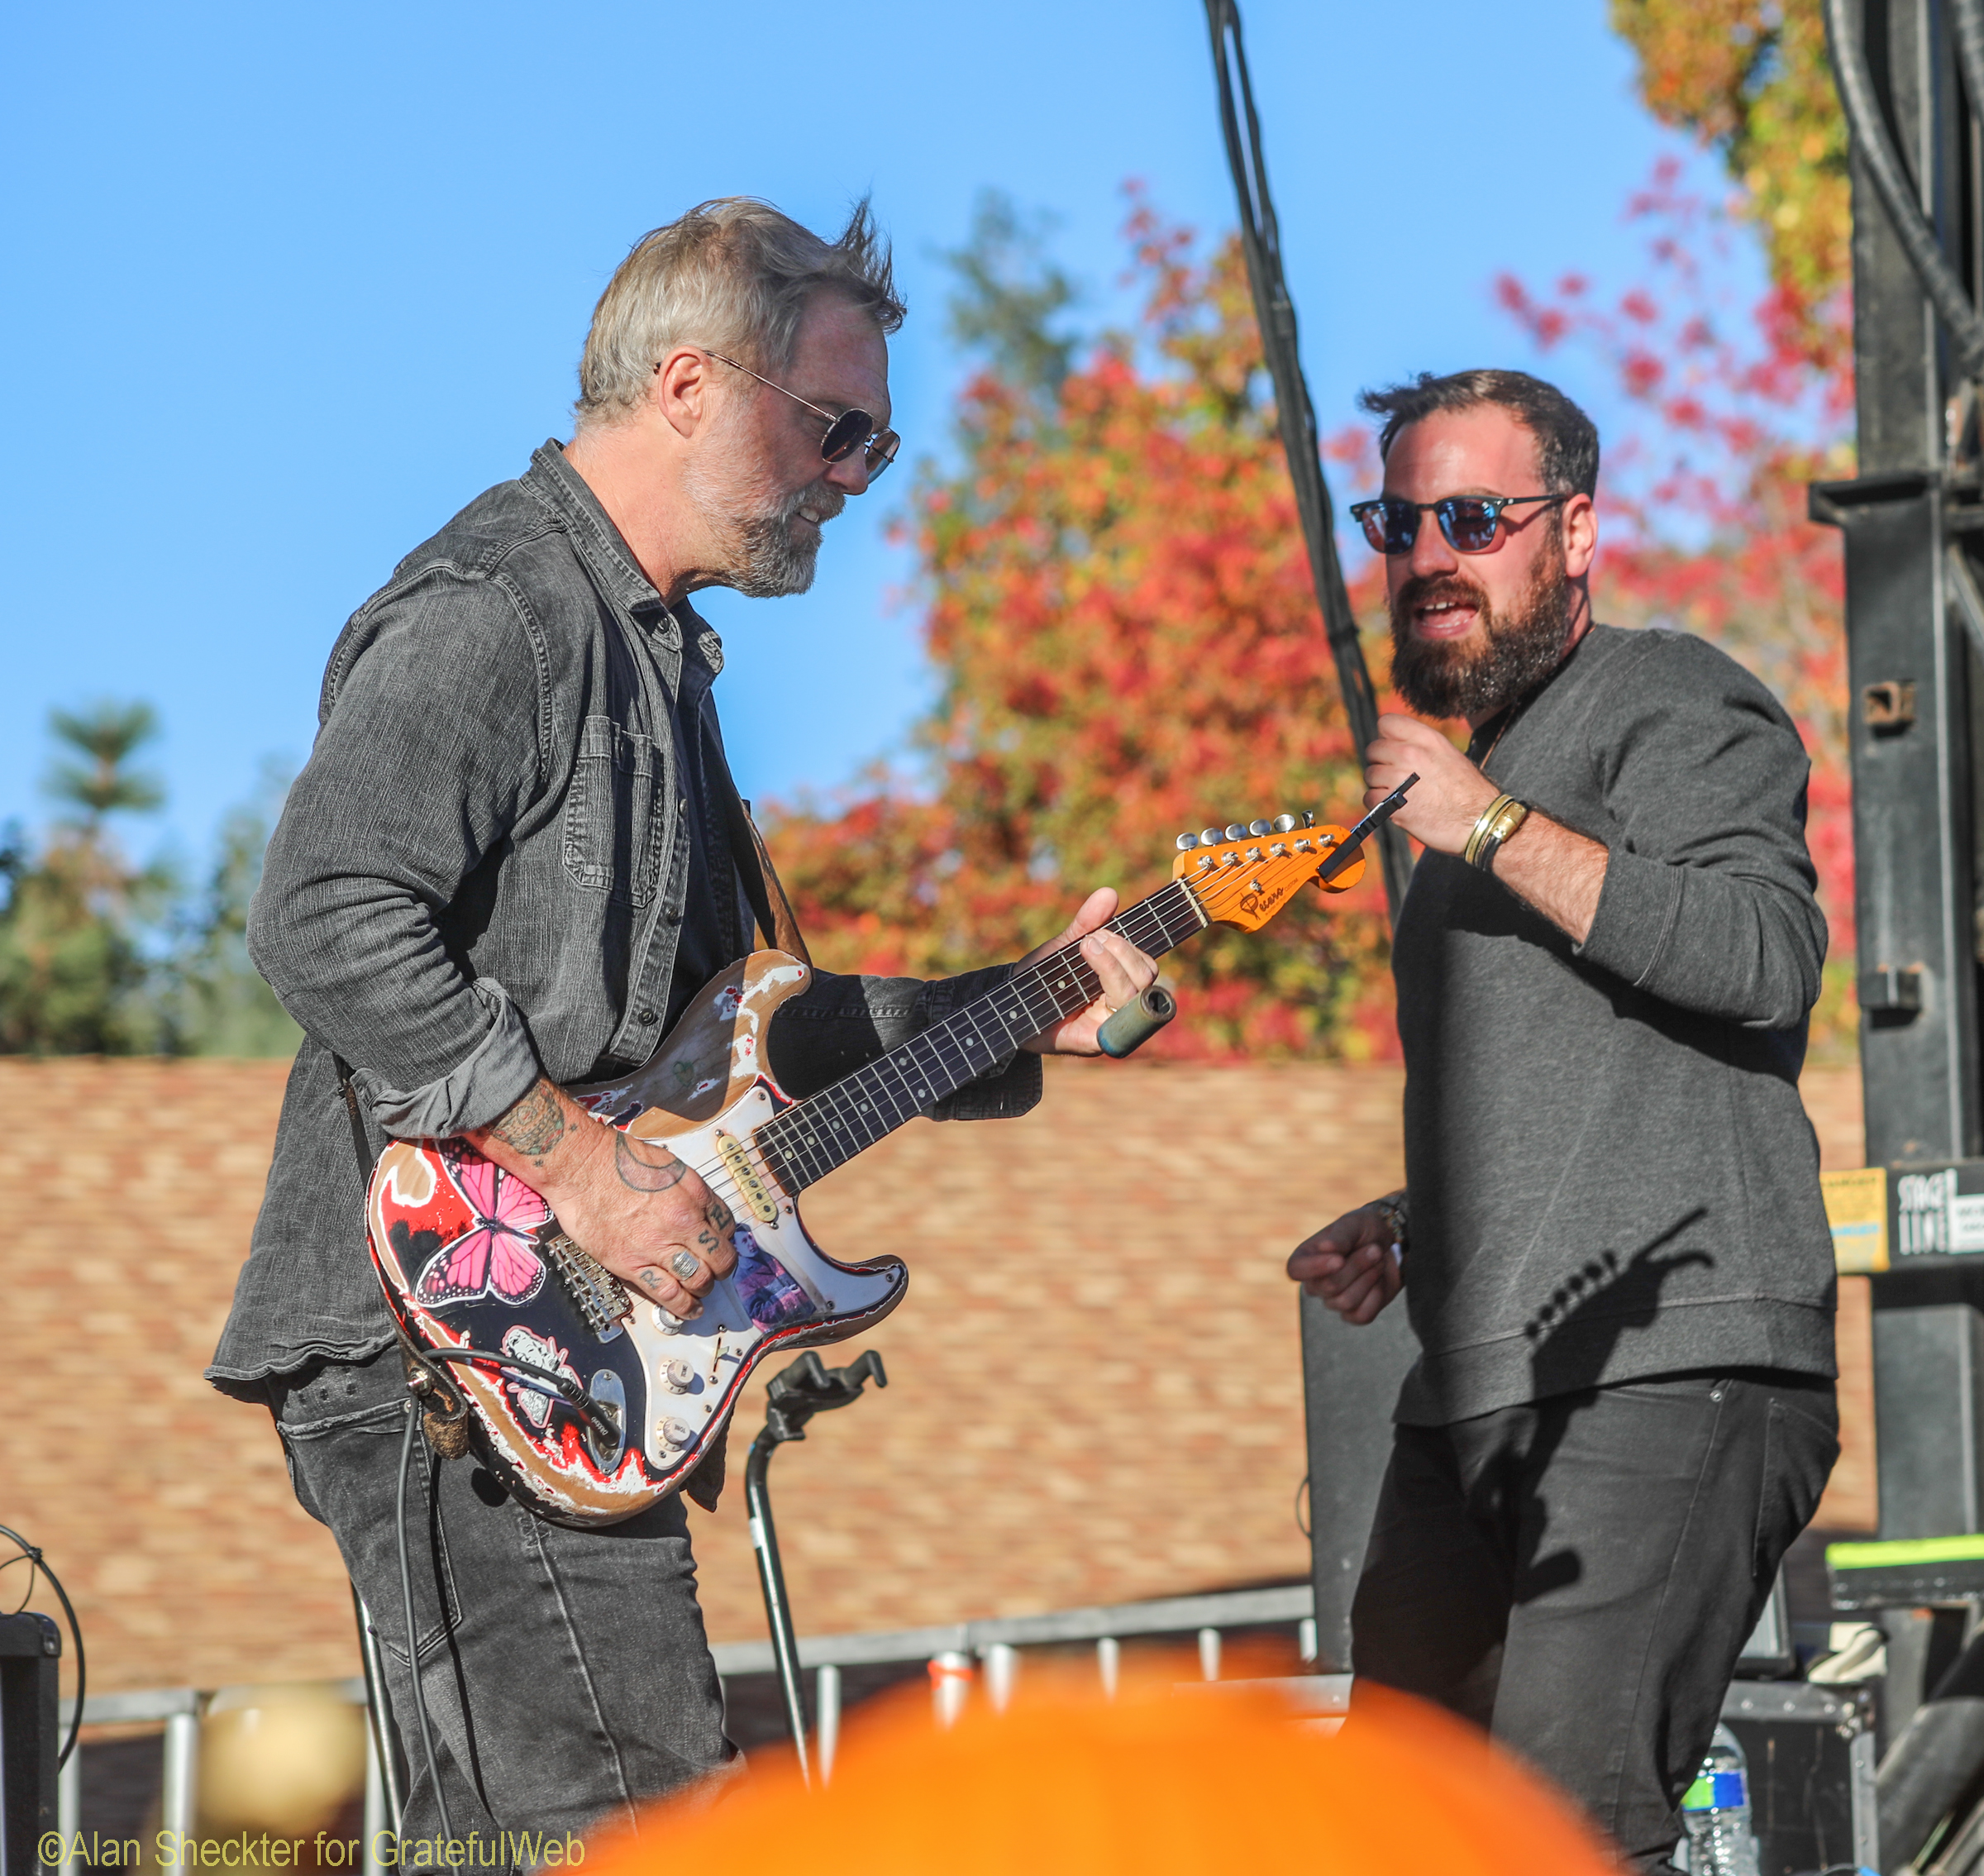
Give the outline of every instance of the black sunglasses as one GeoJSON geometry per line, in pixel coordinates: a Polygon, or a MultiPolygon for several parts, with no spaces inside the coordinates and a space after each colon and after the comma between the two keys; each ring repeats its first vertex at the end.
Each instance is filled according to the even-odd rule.
{"type": "Polygon", "coordinates": [[[866,474],[870,480],[879,477],[895,459],[901,441],[894,429],[875,427],[872,413],[860,408],[849,408],[837,417],[734,360],[703,346],[709,356],[751,376],[827,420],[827,427],[821,442],[821,455],[827,462],[843,461],[858,448],[864,450],[866,474]]]}
{"type": "Polygon", "coordinates": [[[1431,511],[1437,516],[1444,539],[1456,551],[1471,555],[1488,551],[1504,524],[1503,511],[1514,505],[1535,503],[1557,504],[1571,499],[1570,493],[1527,497],[1450,497],[1432,503],[1414,504],[1396,497],[1383,497],[1352,504],[1348,512],[1361,525],[1372,549],[1390,556],[1410,553],[1415,544],[1423,512],[1431,511]]]}

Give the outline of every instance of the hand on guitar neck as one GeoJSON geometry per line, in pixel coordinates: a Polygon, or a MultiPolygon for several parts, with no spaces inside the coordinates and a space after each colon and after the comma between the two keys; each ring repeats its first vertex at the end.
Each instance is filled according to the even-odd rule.
{"type": "MultiPolygon", "coordinates": [[[[567,1235],[631,1288],[684,1320],[700,1315],[702,1297],[735,1267],[734,1218],[694,1171],[665,1147],[603,1126],[557,1086],[544,1078],[493,1124],[463,1135],[482,1155],[522,1180],[545,1198],[567,1235]]],[[[1104,991],[1096,1001],[1023,1045],[1033,1053],[1095,1055],[1099,1028],[1114,1010],[1133,1000],[1157,978],[1157,965],[1121,935],[1099,929],[1116,913],[1117,894],[1104,887],[1091,894],[1062,933],[1020,962],[1026,966],[1076,940],[1104,991]]]]}
{"type": "Polygon", "coordinates": [[[1119,899],[1114,890],[1104,887],[1090,893],[1065,930],[1021,959],[1017,968],[1025,969],[1079,939],[1081,952],[1099,982],[1104,994],[1088,1007],[1022,1045],[1035,1053],[1095,1056],[1102,1053],[1097,1038],[1101,1026],[1114,1010],[1134,1000],[1157,980],[1157,967],[1154,961],[1119,934],[1102,928],[1116,913],[1119,899]]]}

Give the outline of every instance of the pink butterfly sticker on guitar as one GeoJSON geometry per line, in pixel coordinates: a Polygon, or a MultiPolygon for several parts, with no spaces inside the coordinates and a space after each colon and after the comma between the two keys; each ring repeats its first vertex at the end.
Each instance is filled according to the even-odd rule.
{"type": "Polygon", "coordinates": [[[442,1158],[451,1180],[474,1213],[471,1227],[433,1256],[422,1272],[414,1291],[417,1301],[432,1306],[488,1296],[515,1305],[533,1298],[545,1280],[546,1267],[535,1247],[536,1233],[551,1219],[549,1207],[537,1192],[480,1155],[456,1148],[443,1148],[442,1158]]]}

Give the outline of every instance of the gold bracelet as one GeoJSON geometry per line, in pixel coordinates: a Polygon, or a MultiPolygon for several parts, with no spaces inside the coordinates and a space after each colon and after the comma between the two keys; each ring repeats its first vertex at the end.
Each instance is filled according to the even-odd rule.
{"type": "Polygon", "coordinates": [[[1491,871],[1500,848],[1525,822],[1531,811],[1528,806],[1505,793],[1493,801],[1476,823],[1463,855],[1467,863],[1483,871],[1491,871]]]}
{"type": "Polygon", "coordinates": [[[1462,857],[1467,865],[1479,865],[1479,855],[1483,843],[1489,837],[1498,819],[1508,807],[1514,804],[1514,798],[1505,793],[1498,793],[1477,818],[1464,847],[1462,857]]]}

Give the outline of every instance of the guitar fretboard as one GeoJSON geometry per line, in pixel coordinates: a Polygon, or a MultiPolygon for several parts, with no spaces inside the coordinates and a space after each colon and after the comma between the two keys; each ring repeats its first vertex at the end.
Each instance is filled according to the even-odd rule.
{"type": "MultiPolygon", "coordinates": [[[[913,1118],[1013,1055],[1024,1041],[1088,1007],[1100,993],[1100,983],[1075,945],[1061,949],[866,1066],[788,1110],[757,1129],[755,1142],[779,1184],[793,1195],[817,1181],[913,1118]]],[[[1176,880],[1118,915],[1106,926],[1152,957],[1159,956],[1205,927],[1209,921],[1185,881],[1176,880]]]]}

